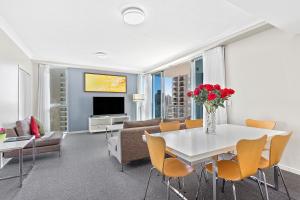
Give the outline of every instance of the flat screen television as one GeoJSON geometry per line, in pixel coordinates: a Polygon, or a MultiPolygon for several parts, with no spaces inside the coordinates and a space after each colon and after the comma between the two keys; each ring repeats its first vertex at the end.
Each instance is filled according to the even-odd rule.
{"type": "Polygon", "coordinates": [[[123,114],[125,113],[124,108],[124,97],[93,97],[93,115],[98,115],[117,114],[123,114]]]}

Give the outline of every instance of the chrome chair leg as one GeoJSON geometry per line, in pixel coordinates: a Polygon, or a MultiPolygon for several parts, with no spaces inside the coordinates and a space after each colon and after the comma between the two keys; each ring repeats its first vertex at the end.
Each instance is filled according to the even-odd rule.
{"type": "Polygon", "coordinates": [[[225,185],[226,181],[227,180],[223,179],[222,188],[222,190],[221,190],[223,194],[225,191],[225,185]]]}
{"type": "Polygon", "coordinates": [[[178,178],[178,188],[181,189],[182,187],[181,188],[180,178],[178,176],[177,180],[178,178]]]}
{"type": "Polygon", "coordinates": [[[183,176],[182,181],[182,187],[183,193],[186,193],[185,188],[185,180],[183,176]]]}
{"type": "MultiPolygon", "coordinates": [[[[262,199],[264,200],[265,199],[263,193],[260,180],[258,179],[256,179],[256,181],[258,184],[258,185],[262,199]]],[[[259,171],[258,173],[260,173],[259,171]]]]}
{"type": "Polygon", "coordinates": [[[269,200],[268,189],[266,178],[265,174],[262,170],[258,170],[261,172],[263,178],[265,190],[266,196],[266,200],[269,200]]]}
{"type": "Polygon", "coordinates": [[[204,177],[207,184],[208,182],[208,175],[206,169],[204,172],[204,177]]]}
{"type": "Polygon", "coordinates": [[[163,174],[162,179],[162,183],[165,182],[165,176],[163,174]]]}
{"type": "Polygon", "coordinates": [[[291,198],[288,190],[286,185],[285,180],[282,173],[281,169],[277,166],[274,166],[278,169],[279,173],[279,174],[281,178],[286,191],[287,195],[289,199],[290,200],[291,200],[291,198]]]}
{"type": "Polygon", "coordinates": [[[198,178],[198,186],[196,196],[196,200],[198,200],[201,187],[202,176],[204,173],[204,167],[201,171],[200,176],[196,173],[198,178]]]}
{"type": "Polygon", "coordinates": [[[167,185],[167,200],[171,199],[170,198],[170,178],[168,178],[167,185]]]}
{"type": "Polygon", "coordinates": [[[150,169],[150,171],[148,179],[145,193],[144,198],[144,200],[146,199],[147,192],[149,185],[152,173],[154,169],[154,167],[150,169]]]}
{"type": "Polygon", "coordinates": [[[232,183],[232,188],[233,192],[234,200],[237,200],[236,193],[236,188],[234,183],[232,183]]]}

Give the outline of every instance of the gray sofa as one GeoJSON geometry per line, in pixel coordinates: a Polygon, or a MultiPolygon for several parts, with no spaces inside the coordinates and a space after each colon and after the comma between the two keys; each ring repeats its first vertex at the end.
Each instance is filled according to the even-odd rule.
{"type": "MultiPolygon", "coordinates": [[[[43,154],[41,153],[57,152],[61,157],[61,142],[63,137],[63,133],[61,132],[50,132],[52,133],[47,133],[43,136],[42,137],[35,140],[36,144],[36,155],[43,154]]],[[[20,123],[17,123],[17,126],[13,129],[7,129],[6,133],[8,138],[9,137],[17,137],[25,135],[22,128],[20,128],[20,123]]],[[[14,150],[12,151],[6,152],[2,155],[6,158],[18,157],[18,150],[14,150]]],[[[32,155],[32,143],[29,143],[25,148],[22,153],[26,156],[27,155],[32,155]]]]}
{"type": "MultiPolygon", "coordinates": [[[[144,135],[144,132],[147,131],[150,133],[155,133],[160,132],[159,125],[162,119],[151,119],[153,120],[140,121],[124,122],[124,126],[118,135],[109,138],[107,142],[108,144],[108,153],[113,156],[117,158],[121,165],[121,171],[123,170],[123,166],[133,161],[149,157],[148,149],[146,143],[142,139],[142,135],[144,135]]],[[[184,122],[186,118],[180,119],[167,119],[162,121],[168,122],[166,121],[180,121],[181,125],[180,129],[185,129],[185,125],[184,122]]]]}

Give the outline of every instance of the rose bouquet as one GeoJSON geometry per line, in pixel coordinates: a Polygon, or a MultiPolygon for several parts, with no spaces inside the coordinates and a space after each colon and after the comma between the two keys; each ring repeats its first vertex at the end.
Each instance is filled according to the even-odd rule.
{"type": "Polygon", "coordinates": [[[196,89],[195,87],[194,91],[188,91],[187,96],[192,98],[194,99],[196,104],[200,105],[204,105],[205,108],[207,113],[207,118],[204,122],[204,124],[205,132],[210,133],[215,132],[216,125],[215,120],[215,113],[219,106],[220,107],[225,107],[225,103],[235,92],[233,89],[229,88],[221,88],[221,86],[217,84],[214,85],[210,84],[200,84],[196,89]]]}

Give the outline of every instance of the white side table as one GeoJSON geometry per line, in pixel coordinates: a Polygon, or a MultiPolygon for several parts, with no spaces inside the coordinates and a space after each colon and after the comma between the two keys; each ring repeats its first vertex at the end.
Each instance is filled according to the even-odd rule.
{"type": "Polygon", "coordinates": [[[36,146],[35,143],[35,136],[33,136],[29,139],[20,141],[8,142],[0,142],[0,153],[3,154],[4,152],[8,152],[14,150],[18,150],[19,154],[19,175],[0,178],[0,180],[4,180],[14,178],[19,177],[19,186],[22,187],[24,173],[23,175],[23,150],[31,141],[32,143],[32,159],[33,163],[31,168],[30,170],[32,169],[35,163],[36,146]]]}

